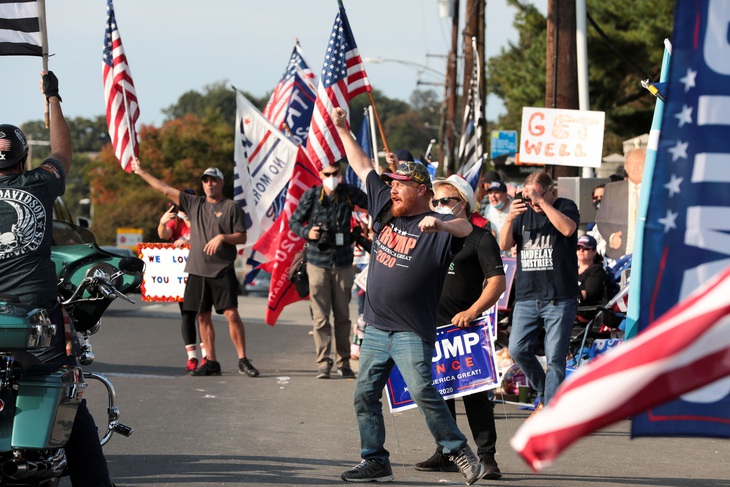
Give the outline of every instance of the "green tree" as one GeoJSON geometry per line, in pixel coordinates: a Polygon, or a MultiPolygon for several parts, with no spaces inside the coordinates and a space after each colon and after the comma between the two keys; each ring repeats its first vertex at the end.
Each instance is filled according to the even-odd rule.
{"type": "MultiPolygon", "coordinates": [[[[162,110],[167,122],[184,117],[185,115],[190,114],[203,118],[219,115],[232,126],[235,122],[236,110],[236,99],[235,92],[227,81],[219,81],[205,86],[202,93],[192,90],[183,94],[176,103],[162,110]]],[[[245,92],[241,92],[262,111],[269,97],[258,99],[245,92]]]]}
{"type": "MultiPolygon", "coordinates": [[[[645,76],[620,57],[599,34],[595,28],[588,26],[589,93],[591,109],[606,112],[606,127],[604,141],[604,153],[621,152],[621,141],[649,131],[655,100],[639,83],[645,76]]],[[[531,3],[518,0],[509,0],[509,4],[518,9],[514,24],[519,36],[518,42],[502,49],[500,54],[488,60],[488,90],[504,100],[507,113],[498,119],[497,128],[520,129],[522,107],[531,106],[542,107],[545,101],[545,83],[546,19],[531,3]]],[[[587,0],[588,13],[622,55],[650,76],[653,81],[658,80],[663,52],[663,39],[669,37],[671,31],[675,0],[616,0],[611,2],[587,0]]]]}
{"type": "MultiPolygon", "coordinates": [[[[225,121],[220,113],[209,113],[205,119],[189,114],[166,123],[160,128],[145,125],[140,132],[140,160],[148,172],[175,187],[190,187],[200,193],[199,175],[209,166],[219,167],[224,173],[226,185],[224,193],[227,197],[232,197],[234,139],[233,126],[225,121]]],[[[93,161],[90,173],[91,198],[94,211],[92,230],[100,243],[111,243],[115,241],[117,227],[144,228],[144,241],[157,241],[156,224],[165,208],[165,197],[153,190],[139,177],[121,170],[110,143],[103,148],[98,157],[93,161]]]]}

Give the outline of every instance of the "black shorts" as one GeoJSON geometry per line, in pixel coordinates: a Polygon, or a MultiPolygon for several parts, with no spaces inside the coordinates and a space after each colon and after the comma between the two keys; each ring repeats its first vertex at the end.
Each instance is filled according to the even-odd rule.
{"type": "Polygon", "coordinates": [[[237,308],[238,304],[237,300],[239,287],[238,281],[234,270],[232,268],[225,271],[220,276],[213,278],[194,275],[189,275],[187,281],[185,290],[183,308],[186,311],[199,312],[210,312],[213,306],[218,314],[223,314],[224,310],[231,308],[237,308]]]}

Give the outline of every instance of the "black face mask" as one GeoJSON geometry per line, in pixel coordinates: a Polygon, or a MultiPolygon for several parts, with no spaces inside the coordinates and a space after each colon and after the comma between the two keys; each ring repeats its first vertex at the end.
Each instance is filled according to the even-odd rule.
{"type": "Polygon", "coordinates": [[[597,210],[599,209],[601,204],[601,200],[594,200],[593,203],[594,208],[597,210]]]}

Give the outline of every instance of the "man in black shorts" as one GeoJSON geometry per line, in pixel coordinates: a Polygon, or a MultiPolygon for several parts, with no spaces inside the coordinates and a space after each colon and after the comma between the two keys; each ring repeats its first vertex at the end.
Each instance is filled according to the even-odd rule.
{"type": "Polygon", "coordinates": [[[220,170],[212,167],[205,170],[201,177],[205,197],[190,195],[170,186],[144,171],[140,166],[139,159],[132,162],[133,171],[140,176],[154,189],[164,194],[176,204],[189,216],[191,228],[190,252],[185,269],[188,275],[183,307],[185,311],[197,312],[201,337],[207,352],[206,362],[190,374],[196,376],[221,376],[221,367],[216,359],[215,336],[211,314],[213,305],[218,314],[224,314],[228,321],[230,335],[239,356],[238,372],[255,378],[260,373],[246,357],[245,348],[245,330],[237,308],[238,283],[233,266],[237,254],[236,245],[246,243],[245,217],[241,208],[232,200],[223,197],[224,176],[220,170]]]}

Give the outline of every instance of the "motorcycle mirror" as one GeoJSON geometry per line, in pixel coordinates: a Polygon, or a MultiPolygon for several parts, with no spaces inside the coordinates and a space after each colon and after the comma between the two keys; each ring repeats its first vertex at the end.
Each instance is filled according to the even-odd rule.
{"type": "Polygon", "coordinates": [[[119,269],[126,274],[133,275],[139,275],[143,273],[145,269],[145,264],[142,260],[135,257],[123,257],[120,261],[118,265],[119,269]]]}

